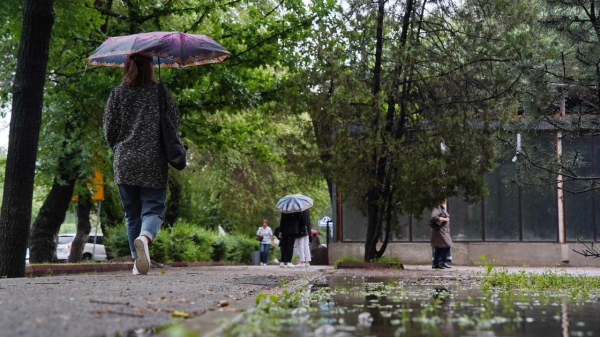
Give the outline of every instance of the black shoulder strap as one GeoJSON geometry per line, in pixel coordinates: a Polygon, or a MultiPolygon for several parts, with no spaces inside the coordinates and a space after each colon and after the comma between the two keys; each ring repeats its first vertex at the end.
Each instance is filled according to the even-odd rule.
{"type": "Polygon", "coordinates": [[[162,83],[158,83],[158,93],[159,107],[159,111],[161,115],[161,116],[165,114],[166,106],[165,108],[166,98],[165,91],[164,87],[162,83]]]}

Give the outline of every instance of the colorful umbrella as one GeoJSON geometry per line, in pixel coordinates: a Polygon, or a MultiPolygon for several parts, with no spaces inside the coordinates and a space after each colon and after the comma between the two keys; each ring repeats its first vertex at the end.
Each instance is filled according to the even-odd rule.
{"type": "Polygon", "coordinates": [[[189,34],[178,32],[149,32],[124,36],[110,37],[89,57],[87,63],[91,65],[117,67],[124,67],[127,55],[138,53],[154,56],[154,64],[160,66],[171,68],[180,68],[221,62],[231,54],[207,35],[189,34]]]}
{"type": "Polygon", "coordinates": [[[311,235],[321,235],[321,233],[319,231],[312,229],[311,230],[311,235]]]}
{"type": "Polygon", "coordinates": [[[299,194],[294,194],[292,195],[287,195],[280,199],[276,205],[276,209],[284,213],[289,213],[300,212],[305,210],[313,206],[313,200],[309,197],[299,194]]]}

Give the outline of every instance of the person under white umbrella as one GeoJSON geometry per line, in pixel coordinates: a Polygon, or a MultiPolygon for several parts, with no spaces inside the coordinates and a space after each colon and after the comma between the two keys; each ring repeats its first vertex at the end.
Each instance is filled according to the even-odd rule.
{"type": "MultiPolygon", "coordinates": [[[[306,230],[306,217],[301,214],[313,205],[313,200],[306,196],[299,194],[287,195],[279,200],[275,208],[282,212],[280,223],[280,228],[282,236],[280,241],[281,253],[281,267],[293,267],[291,261],[293,252],[294,240],[311,232],[306,230]],[[305,234],[301,235],[304,229],[305,234]]],[[[299,245],[299,253],[302,252],[305,262],[307,258],[304,254],[304,249],[301,250],[299,245]]],[[[307,221],[310,223],[309,216],[307,221]]],[[[310,257],[310,252],[307,250],[310,257]]]]}

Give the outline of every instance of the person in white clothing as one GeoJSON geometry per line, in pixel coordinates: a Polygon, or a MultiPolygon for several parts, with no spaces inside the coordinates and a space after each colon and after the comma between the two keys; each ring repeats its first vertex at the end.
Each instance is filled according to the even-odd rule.
{"type": "Polygon", "coordinates": [[[300,260],[300,265],[306,267],[310,266],[311,259],[311,255],[309,246],[311,230],[312,228],[310,220],[310,214],[308,210],[306,210],[301,212],[302,218],[302,222],[300,228],[300,233],[297,239],[298,248],[298,252],[300,260]]]}
{"type": "Polygon", "coordinates": [[[271,229],[268,225],[268,220],[264,219],[261,227],[258,228],[256,235],[262,237],[260,245],[260,252],[261,260],[260,265],[267,265],[268,261],[271,243],[273,239],[273,233],[271,229]]]}

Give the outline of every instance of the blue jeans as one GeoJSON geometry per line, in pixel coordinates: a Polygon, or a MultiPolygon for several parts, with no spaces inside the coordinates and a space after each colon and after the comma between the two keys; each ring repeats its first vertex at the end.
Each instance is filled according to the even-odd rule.
{"type": "Polygon", "coordinates": [[[448,262],[448,256],[450,252],[450,248],[435,248],[435,252],[434,257],[433,266],[437,266],[440,262],[448,262]]]}
{"type": "Polygon", "coordinates": [[[137,256],[134,245],[134,240],[141,235],[147,236],[151,243],[158,233],[159,229],[163,222],[164,218],[163,211],[164,213],[167,189],[157,189],[128,185],[118,185],[119,191],[125,214],[129,245],[132,257],[135,259],[137,256]]]}
{"type": "Polygon", "coordinates": [[[266,264],[268,261],[270,250],[270,244],[266,244],[262,243],[260,245],[260,252],[261,262],[266,264]]]}

